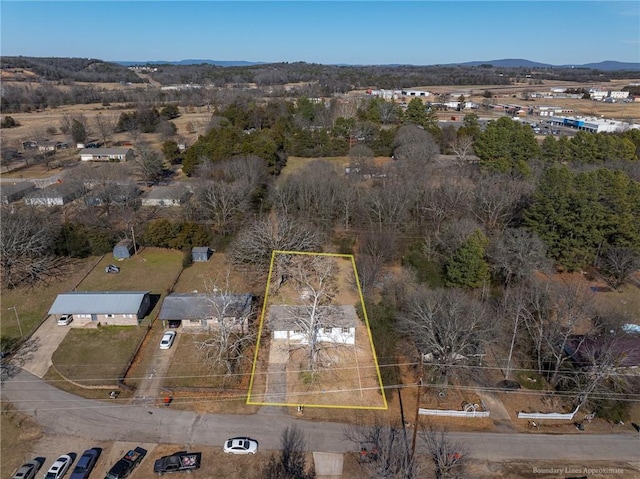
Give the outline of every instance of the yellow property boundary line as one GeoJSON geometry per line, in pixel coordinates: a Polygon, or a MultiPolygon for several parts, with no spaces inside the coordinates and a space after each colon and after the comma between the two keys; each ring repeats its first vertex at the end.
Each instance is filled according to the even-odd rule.
{"type": "Polygon", "coordinates": [[[352,409],[369,410],[387,410],[388,406],[385,393],[371,331],[357,270],[354,256],[350,254],[306,252],[298,251],[289,251],[273,250],[268,275],[260,321],[249,386],[246,402],[249,405],[278,406],[298,406],[320,408],[352,409]],[[302,255],[327,256],[345,258],[349,259],[352,265],[363,314],[374,362],[382,399],[384,406],[360,406],[338,405],[314,404],[286,403],[260,402],[255,402],[251,400],[251,396],[260,346],[260,340],[262,333],[266,308],[268,301],[269,291],[275,258],[277,254],[302,255]]]}

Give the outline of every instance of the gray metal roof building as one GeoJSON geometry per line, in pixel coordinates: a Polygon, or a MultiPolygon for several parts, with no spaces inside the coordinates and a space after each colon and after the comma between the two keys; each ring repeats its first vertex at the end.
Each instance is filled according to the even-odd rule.
{"type": "Polygon", "coordinates": [[[183,320],[211,318],[217,311],[224,311],[225,317],[231,317],[240,318],[248,315],[251,311],[252,295],[248,294],[235,294],[223,296],[222,295],[206,293],[173,293],[165,296],[158,318],[161,320],[183,320]]]}
{"type": "Polygon", "coordinates": [[[59,294],[47,314],[138,314],[140,308],[149,292],[147,291],[74,291],[60,294],[59,294]]]}

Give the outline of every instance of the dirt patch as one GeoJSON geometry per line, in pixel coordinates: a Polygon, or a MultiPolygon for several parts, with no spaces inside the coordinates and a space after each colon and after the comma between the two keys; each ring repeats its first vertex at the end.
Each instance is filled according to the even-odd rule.
{"type": "Polygon", "coordinates": [[[2,402],[2,413],[0,416],[0,456],[2,459],[0,462],[0,475],[4,478],[10,477],[17,468],[24,462],[32,458],[27,452],[31,450],[31,446],[34,442],[43,437],[43,433],[39,425],[29,417],[11,409],[10,404],[2,402]]]}

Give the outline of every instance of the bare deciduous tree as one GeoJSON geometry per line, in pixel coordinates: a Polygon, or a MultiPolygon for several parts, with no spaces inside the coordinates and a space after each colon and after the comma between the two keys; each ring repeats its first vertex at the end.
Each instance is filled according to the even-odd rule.
{"type": "Polygon", "coordinates": [[[550,265],[546,255],[546,245],[535,233],[519,228],[507,228],[497,241],[493,241],[488,254],[495,272],[505,285],[509,285],[513,281],[517,282],[529,277],[533,274],[534,270],[548,270],[550,265]]]}
{"type": "Polygon", "coordinates": [[[320,352],[327,347],[334,346],[321,342],[319,334],[322,328],[334,327],[342,312],[340,308],[331,303],[337,292],[335,278],[336,260],[327,256],[305,255],[292,255],[281,269],[284,278],[293,285],[299,299],[299,304],[294,306],[286,307],[286,319],[294,323],[296,330],[300,331],[304,338],[301,343],[289,343],[289,350],[303,349],[307,356],[307,367],[313,373],[317,370],[321,361],[320,352]]]}
{"type": "Polygon", "coordinates": [[[358,446],[360,453],[360,463],[371,477],[394,479],[416,479],[420,477],[424,477],[418,463],[412,456],[407,435],[400,425],[376,423],[371,426],[349,426],[344,431],[345,438],[358,446]]]}
{"type": "Polygon", "coordinates": [[[493,325],[486,306],[463,291],[454,289],[440,290],[431,290],[419,286],[408,297],[406,306],[399,312],[398,328],[413,341],[419,353],[435,366],[440,371],[442,383],[447,384],[449,376],[459,361],[469,361],[482,352],[484,343],[491,337],[493,325]]]}
{"type": "Polygon", "coordinates": [[[295,219],[289,215],[271,215],[255,221],[239,234],[237,240],[234,244],[230,253],[232,260],[237,263],[244,263],[263,266],[268,265],[274,250],[285,251],[313,251],[319,248],[321,241],[321,236],[315,228],[299,219],[295,219]]]}
{"type": "Polygon", "coordinates": [[[630,248],[620,247],[610,247],[605,250],[598,260],[598,266],[605,280],[610,287],[616,290],[628,281],[632,274],[640,268],[640,256],[637,252],[630,248]]]}
{"type": "Polygon", "coordinates": [[[117,118],[113,115],[104,115],[100,113],[93,118],[93,124],[97,132],[102,140],[104,145],[107,145],[107,143],[114,132],[117,124],[117,118]]]}
{"type": "Polygon", "coordinates": [[[517,207],[522,198],[531,188],[532,184],[505,176],[493,175],[491,176],[484,176],[477,182],[476,187],[473,193],[473,201],[472,210],[477,219],[489,230],[493,230],[507,226],[511,220],[515,217],[517,211],[517,207]]]}
{"type": "Polygon", "coordinates": [[[307,443],[300,428],[296,426],[287,426],[281,436],[281,450],[279,459],[272,455],[264,471],[264,479],[311,479],[315,478],[315,472],[314,468],[307,468],[305,455],[307,450],[307,443]]]}
{"type": "Polygon", "coordinates": [[[460,163],[467,163],[470,155],[473,151],[473,138],[467,135],[459,135],[455,139],[449,143],[449,146],[456,156],[460,163]]]}
{"type": "Polygon", "coordinates": [[[204,353],[205,359],[217,366],[222,366],[225,370],[227,375],[232,375],[237,372],[237,367],[246,356],[245,351],[247,347],[255,342],[256,333],[250,326],[251,317],[255,314],[251,300],[245,295],[238,294],[232,291],[229,281],[229,270],[224,279],[212,278],[206,282],[207,300],[209,308],[206,319],[211,319],[214,323],[207,338],[201,341],[195,341],[196,348],[204,353]]]}
{"type": "Polygon", "coordinates": [[[4,286],[11,288],[24,284],[35,284],[41,282],[47,283],[51,280],[60,276],[63,272],[63,268],[71,261],[67,258],[58,257],[53,254],[53,247],[59,228],[47,214],[27,207],[12,209],[4,206],[0,211],[0,259],[2,270],[2,282],[4,286]]]}
{"type": "Polygon", "coordinates": [[[427,453],[431,458],[435,467],[435,477],[438,479],[460,479],[467,477],[465,471],[465,467],[468,461],[468,454],[466,446],[459,442],[452,440],[447,431],[440,429],[430,428],[421,431],[421,437],[424,443],[427,453]]]}
{"type": "Polygon", "coordinates": [[[141,148],[134,161],[136,166],[136,170],[142,179],[149,184],[157,183],[162,178],[164,171],[164,159],[158,152],[149,148],[141,148]]]}

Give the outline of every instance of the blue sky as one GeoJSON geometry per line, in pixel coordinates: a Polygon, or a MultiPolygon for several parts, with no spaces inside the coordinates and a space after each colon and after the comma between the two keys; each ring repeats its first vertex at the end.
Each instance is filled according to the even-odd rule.
{"type": "Polygon", "coordinates": [[[200,59],[337,64],[404,64],[425,65],[508,58],[521,58],[550,64],[579,64],[609,60],[640,62],[640,2],[636,1],[470,1],[293,1],[289,2],[271,1],[197,1],[193,2],[151,1],[47,1],[43,2],[0,0],[1,23],[0,54],[5,55],[83,57],[122,61],[200,59]]]}

